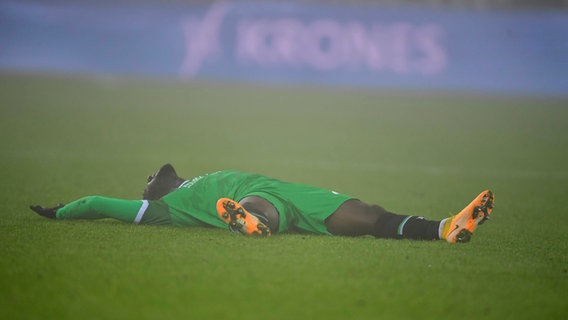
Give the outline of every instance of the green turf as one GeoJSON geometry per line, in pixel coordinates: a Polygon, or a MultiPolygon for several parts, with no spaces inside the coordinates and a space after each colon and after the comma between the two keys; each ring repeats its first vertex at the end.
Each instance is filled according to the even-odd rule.
{"type": "Polygon", "coordinates": [[[279,88],[97,78],[30,76],[7,74],[0,76],[0,169],[2,180],[0,203],[0,319],[501,319],[566,319],[568,315],[568,221],[568,101],[530,98],[476,97],[471,95],[399,93],[297,87],[279,88]],[[496,191],[496,206],[492,219],[475,233],[471,243],[456,246],[441,242],[421,242],[301,235],[277,235],[267,239],[251,239],[232,235],[224,230],[168,228],[129,225],[108,220],[57,222],[41,218],[26,208],[31,203],[50,205],[93,194],[139,199],[146,176],[166,161],[174,164],[182,176],[190,177],[219,169],[239,169],[337,190],[401,213],[412,213],[440,219],[462,208],[485,187],[496,191]]]}

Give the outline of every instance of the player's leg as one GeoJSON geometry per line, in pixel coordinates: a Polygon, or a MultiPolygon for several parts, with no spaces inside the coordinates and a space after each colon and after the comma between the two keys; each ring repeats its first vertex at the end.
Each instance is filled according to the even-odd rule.
{"type": "Polygon", "coordinates": [[[103,197],[99,196],[88,196],[72,202],[66,205],[49,209],[38,206],[32,206],[31,209],[39,214],[50,218],[61,219],[92,219],[113,218],[121,221],[139,223],[141,220],[148,206],[148,201],[142,200],[127,200],[103,197]],[[53,210],[53,215],[49,214],[49,210],[53,210]]]}
{"type": "Polygon", "coordinates": [[[330,233],[338,235],[372,235],[379,238],[402,238],[427,240],[428,239],[443,239],[451,243],[460,242],[468,242],[477,226],[488,219],[493,207],[494,197],[492,191],[486,190],[479,194],[472,202],[456,215],[450,218],[439,221],[427,220],[421,217],[415,216],[394,214],[377,205],[368,205],[358,200],[349,200],[339,207],[325,222],[330,233]]]}
{"type": "Polygon", "coordinates": [[[329,232],[335,235],[345,235],[349,236],[370,235],[380,238],[395,238],[422,239],[426,240],[435,239],[440,239],[439,235],[440,221],[432,221],[419,217],[415,216],[394,214],[377,205],[369,205],[358,200],[349,200],[340,206],[325,222],[329,232]]]}

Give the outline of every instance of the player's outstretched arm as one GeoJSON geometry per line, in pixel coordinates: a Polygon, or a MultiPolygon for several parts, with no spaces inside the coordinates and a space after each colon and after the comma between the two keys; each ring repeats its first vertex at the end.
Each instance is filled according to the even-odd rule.
{"type": "Polygon", "coordinates": [[[37,205],[29,206],[33,211],[42,216],[52,219],[64,220],[67,219],[98,219],[111,218],[126,222],[131,222],[138,223],[148,205],[148,201],[138,200],[128,200],[104,197],[100,196],[88,196],[76,200],[64,205],[61,204],[55,207],[50,208],[37,205]]]}

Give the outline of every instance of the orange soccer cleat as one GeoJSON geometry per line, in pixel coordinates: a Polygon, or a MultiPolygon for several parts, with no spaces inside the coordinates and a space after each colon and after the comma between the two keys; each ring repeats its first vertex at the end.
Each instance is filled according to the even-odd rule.
{"type": "Polygon", "coordinates": [[[494,197],[493,192],[489,190],[486,190],[481,193],[467,206],[458,214],[445,220],[441,234],[441,238],[451,243],[462,243],[469,242],[473,233],[477,226],[488,220],[494,205],[494,197]]]}
{"type": "Polygon", "coordinates": [[[246,235],[263,236],[269,236],[271,233],[269,228],[256,217],[243,208],[238,202],[228,198],[222,198],[217,201],[216,208],[219,215],[222,220],[228,223],[230,230],[239,232],[246,235]]]}

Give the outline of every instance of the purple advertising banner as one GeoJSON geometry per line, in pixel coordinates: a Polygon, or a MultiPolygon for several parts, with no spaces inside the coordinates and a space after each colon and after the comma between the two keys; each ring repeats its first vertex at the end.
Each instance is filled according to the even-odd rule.
{"type": "Polygon", "coordinates": [[[489,11],[410,7],[355,6],[274,2],[218,2],[196,5],[187,5],[67,3],[43,4],[38,2],[7,1],[0,3],[0,69],[167,77],[283,83],[299,83],[403,89],[485,92],[513,94],[568,95],[568,12],[550,10],[524,11],[489,11]]]}

